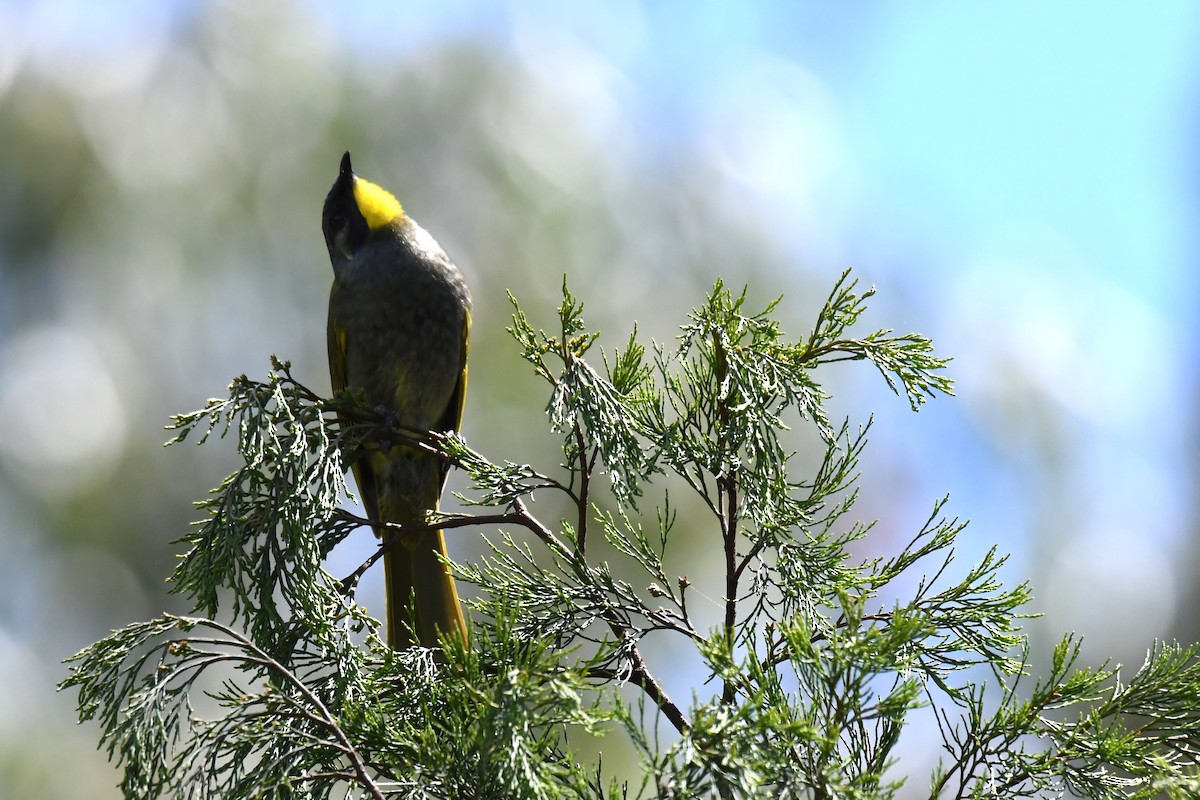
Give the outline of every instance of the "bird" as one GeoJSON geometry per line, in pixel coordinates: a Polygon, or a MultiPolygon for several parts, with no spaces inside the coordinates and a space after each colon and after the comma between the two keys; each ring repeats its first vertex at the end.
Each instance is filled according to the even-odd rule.
{"type": "MultiPolygon", "coordinates": [[[[390,191],[355,175],[348,151],[323,205],[322,227],[334,275],[328,305],[327,338],[330,374],[335,396],[342,390],[359,393],[392,424],[412,429],[447,432],[460,429],[466,390],[471,297],[465,278],[432,236],[411,219],[390,191]]],[[[467,627],[453,576],[446,562],[445,540],[441,529],[401,534],[385,524],[424,525],[427,512],[438,510],[448,470],[447,461],[404,440],[389,441],[386,436],[367,441],[350,465],[368,518],[377,537],[390,546],[384,557],[387,604],[387,642],[393,649],[439,646],[439,636],[456,636],[467,642],[467,627]]]]}

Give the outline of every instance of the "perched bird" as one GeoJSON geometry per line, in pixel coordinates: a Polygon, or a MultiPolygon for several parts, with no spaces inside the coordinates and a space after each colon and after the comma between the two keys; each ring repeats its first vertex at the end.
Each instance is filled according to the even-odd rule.
{"type": "MultiPolygon", "coordinates": [[[[369,404],[382,410],[390,420],[405,427],[437,431],[457,430],[461,422],[467,378],[468,336],[471,300],[464,278],[433,238],[408,217],[392,193],[354,175],[348,151],[324,203],[322,225],[334,274],[329,303],[327,337],[332,388],[363,392],[369,404]]],[[[400,535],[379,523],[422,524],[428,511],[437,509],[448,469],[444,461],[401,441],[368,440],[352,468],[365,509],[377,535],[386,541],[397,534],[404,538],[385,555],[388,643],[397,650],[416,644],[436,647],[438,632],[467,637],[466,625],[450,569],[438,559],[447,553],[441,530],[400,535]]]]}

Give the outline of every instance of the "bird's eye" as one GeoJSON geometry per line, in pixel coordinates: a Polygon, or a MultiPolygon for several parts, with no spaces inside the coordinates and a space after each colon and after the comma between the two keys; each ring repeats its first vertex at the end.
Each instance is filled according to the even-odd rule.
{"type": "Polygon", "coordinates": [[[337,213],[330,216],[329,224],[332,231],[336,232],[340,232],[345,229],[346,223],[346,219],[344,215],[337,213]]]}

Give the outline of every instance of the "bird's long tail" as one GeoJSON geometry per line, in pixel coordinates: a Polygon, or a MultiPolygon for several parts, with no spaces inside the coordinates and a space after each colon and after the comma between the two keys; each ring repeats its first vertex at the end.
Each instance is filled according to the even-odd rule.
{"type": "Polygon", "coordinates": [[[384,533],[384,537],[402,536],[404,540],[384,554],[387,597],[388,643],[395,649],[402,649],[417,644],[427,647],[439,646],[438,635],[456,634],[466,643],[467,629],[453,577],[448,566],[440,559],[446,556],[445,540],[441,530],[409,534],[384,533]]]}

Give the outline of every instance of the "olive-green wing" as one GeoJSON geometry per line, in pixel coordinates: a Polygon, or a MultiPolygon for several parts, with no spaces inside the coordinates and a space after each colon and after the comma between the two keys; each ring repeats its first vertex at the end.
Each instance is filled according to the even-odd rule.
{"type": "MultiPolygon", "coordinates": [[[[465,310],[462,328],[459,377],[452,395],[445,411],[438,424],[438,430],[442,432],[456,431],[460,429],[464,410],[468,373],[469,332],[471,320],[470,309],[465,310]]],[[[441,473],[441,481],[443,489],[449,469],[449,464],[444,461],[441,473]]]]}
{"type": "MultiPolygon", "coordinates": [[[[345,329],[331,313],[327,323],[327,349],[332,389],[335,396],[346,388],[346,356],[348,344],[348,336],[345,329]]],[[[374,474],[366,458],[358,456],[352,458],[351,467],[363,505],[370,520],[378,520],[378,504],[374,474]]],[[[341,423],[345,424],[346,420],[342,418],[341,423]]],[[[381,533],[377,528],[376,533],[381,533]]]]}

